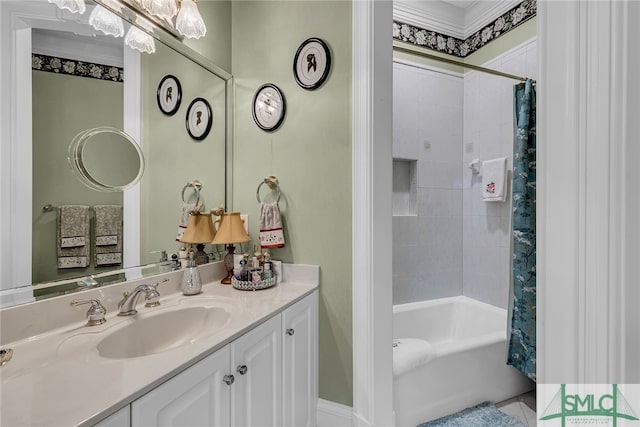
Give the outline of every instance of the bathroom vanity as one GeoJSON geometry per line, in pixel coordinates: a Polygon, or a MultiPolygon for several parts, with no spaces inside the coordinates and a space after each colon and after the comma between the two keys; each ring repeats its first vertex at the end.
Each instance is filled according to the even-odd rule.
{"type": "Polygon", "coordinates": [[[239,426],[258,425],[287,426],[315,426],[317,398],[318,283],[319,266],[284,265],[283,275],[286,281],[272,288],[259,291],[240,291],[218,283],[224,268],[216,263],[203,267],[203,293],[187,297],[179,293],[180,271],[88,291],[81,298],[99,298],[107,309],[107,323],[95,326],[85,326],[84,309],[69,307],[72,295],[0,310],[2,333],[9,330],[8,324],[31,318],[32,322],[9,334],[9,338],[19,338],[11,342],[2,341],[2,348],[11,347],[14,352],[13,359],[0,369],[1,425],[79,425],[122,426],[179,425],[239,426]],[[158,286],[161,295],[159,307],[145,307],[141,297],[135,316],[117,317],[117,303],[122,297],[123,290],[130,291],[140,283],[167,280],[158,286]],[[53,314],[48,321],[34,318],[39,309],[53,314]],[[70,312],[74,321],[66,324],[70,312]]]}

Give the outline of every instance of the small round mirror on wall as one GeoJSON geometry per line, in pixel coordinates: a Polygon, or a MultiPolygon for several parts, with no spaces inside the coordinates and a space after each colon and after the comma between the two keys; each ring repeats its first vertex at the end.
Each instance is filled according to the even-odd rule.
{"type": "Polygon", "coordinates": [[[98,191],[111,192],[122,191],[135,185],[142,177],[144,170],[144,158],[139,146],[133,138],[124,132],[112,127],[99,127],[85,130],[76,135],[70,144],[68,160],[74,173],[79,180],[88,187],[98,191]]]}

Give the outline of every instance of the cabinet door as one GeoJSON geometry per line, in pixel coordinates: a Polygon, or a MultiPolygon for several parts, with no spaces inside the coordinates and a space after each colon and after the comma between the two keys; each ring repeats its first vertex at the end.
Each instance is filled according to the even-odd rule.
{"type": "Polygon", "coordinates": [[[94,425],[94,427],[130,427],[130,406],[128,405],[115,413],[106,418],[94,425]]]}
{"type": "Polygon", "coordinates": [[[232,387],[231,406],[232,425],[240,427],[277,426],[282,426],[282,350],[281,315],[279,314],[239,338],[231,344],[231,357],[233,374],[236,380],[232,387]]]}
{"type": "Polygon", "coordinates": [[[317,291],[285,310],[282,315],[283,329],[283,380],[284,384],[283,393],[283,427],[312,427],[316,426],[317,401],[318,397],[317,374],[318,307],[317,291]]]}
{"type": "Polygon", "coordinates": [[[229,373],[229,364],[230,350],[228,345],[159,386],[139,399],[133,402],[131,406],[133,427],[146,426],[230,426],[230,414],[229,410],[231,387],[224,382],[223,377],[229,373]]]}

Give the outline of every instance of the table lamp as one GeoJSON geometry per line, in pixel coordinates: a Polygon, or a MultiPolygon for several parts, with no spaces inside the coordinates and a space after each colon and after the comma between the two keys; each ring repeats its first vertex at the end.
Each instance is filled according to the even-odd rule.
{"type": "Polygon", "coordinates": [[[231,284],[231,280],[233,275],[235,246],[234,243],[240,243],[252,241],[250,237],[245,231],[242,219],[239,212],[224,212],[219,220],[216,221],[219,225],[215,236],[211,242],[213,244],[223,244],[227,245],[227,253],[224,258],[224,262],[228,272],[227,276],[220,282],[223,284],[231,284]]]}
{"type": "Polygon", "coordinates": [[[212,213],[196,212],[191,212],[186,229],[183,235],[179,240],[184,243],[196,244],[196,251],[194,254],[194,260],[196,265],[204,264],[209,262],[209,257],[204,251],[205,244],[211,243],[215,236],[215,232],[212,221],[212,213]]]}

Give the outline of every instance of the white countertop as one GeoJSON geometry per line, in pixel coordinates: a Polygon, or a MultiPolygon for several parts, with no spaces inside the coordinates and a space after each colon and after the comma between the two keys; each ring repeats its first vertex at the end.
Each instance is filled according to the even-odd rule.
{"type": "MultiPolygon", "coordinates": [[[[268,289],[253,292],[237,290],[209,277],[220,273],[219,268],[202,276],[209,276],[201,294],[187,297],[175,291],[181,272],[166,273],[173,280],[165,287],[159,286],[161,306],[145,308],[142,297],[138,303],[138,314],[130,317],[117,317],[113,306],[123,289],[131,291],[139,282],[129,282],[82,293],[34,303],[0,311],[3,332],[10,331],[9,319],[15,324],[21,307],[20,316],[45,317],[41,324],[23,327],[24,330],[36,330],[38,334],[31,337],[23,331],[12,336],[21,339],[11,342],[2,342],[2,348],[12,348],[14,352],[12,360],[0,369],[0,423],[1,427],[92,425],[128,404],[165,381],[312,292],[318,287],[319,266],[287,266],[284,276],[287,281],[268,289]],[[224,327],[185,345],[148,356],[122,359],[111,359],[100,356],[94,346],[104,337],[127,322],[176,308],[215,303],[225,305],[231,312],[230,320],[224,327]],[[88,292],[97,292],[108,311],[106,324],[90,327],[85,326],[86,307],[77,309],[67,306],[70,299],[96,297],[88,292]],[[46,330],[47,318],[53,309],[72,313],[75,321],[50,330],[46,330]],[[48,310],[38,310],[46,301],[48,310]]],[[[55,319],[51,315],[49,324],[57,326],[55,319]]]]}

